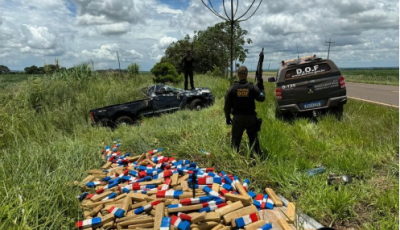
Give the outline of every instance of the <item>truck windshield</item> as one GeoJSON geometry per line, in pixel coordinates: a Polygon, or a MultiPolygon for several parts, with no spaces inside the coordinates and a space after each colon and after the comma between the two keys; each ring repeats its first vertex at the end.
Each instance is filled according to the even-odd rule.
{"type": "Polygon", "coordinates": [[[148,88],[148,96],[149,96],[154,93],[155,88],[156,87],[152,86],[148,88]]]}
{"type": "Polygon", "coordinates": [[[167,85],[166,86],[166,90],[169,91],[179,91],[182,89],[172,87],[167,85]]]}
{"type": "Polygon", "coordinates": [[[179,91],[182,89],[172,87],[168,85],[157,85],[156,90],[156,92],[166,91],[169,92],[174,92],[179,91]]]}
{"type": "Polygon", "coordinates": [[[299,67],[287,70],[285,74],[285,80],[288,80],[303,77],[315,75],[317,75],[329,72],[331,71],[331,67],[326,63],[320,63],[322,64],[307,65],[303,66],[299,66],[299,67]]]}

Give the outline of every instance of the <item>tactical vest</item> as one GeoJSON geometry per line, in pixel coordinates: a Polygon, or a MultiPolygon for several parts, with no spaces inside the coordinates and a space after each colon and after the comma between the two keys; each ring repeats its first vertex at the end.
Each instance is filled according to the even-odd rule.
{"type": "Polygon", "coordinates": [[[255,108],[255,95],[254,87],[253,83],[249,82],[244,83],[236,82],[235,82],[233,86],[233,89],[230,96],[232,97],[233,107],[232,115],[256,115],[255,108]]]}

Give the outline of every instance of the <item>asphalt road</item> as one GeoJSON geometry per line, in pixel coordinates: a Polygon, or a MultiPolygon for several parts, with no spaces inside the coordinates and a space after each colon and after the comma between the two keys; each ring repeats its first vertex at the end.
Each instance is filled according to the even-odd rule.
{"type": "MultiPolygon", "coordinates": [[[[372,84],[358,83],[346,82],[347,94],[348,98],[364,101],[377,104],[399,108],[399,86],[394,86],[382,85],[372,84]]],[[[264,74],[263,79],[266,81],[270,76],[265,76],[264,74]]],[[[254,79],[254,76],[249,76],[249,77],[254,79]]]]}
{"type": "Polygon", "coordinates": [[[383,105],[395,107],[399,108],[399,86],[394,86],[380,85],[372,84],[356,83],[346,82],[347,94],[349,98],[360,100],[383,105]]]}

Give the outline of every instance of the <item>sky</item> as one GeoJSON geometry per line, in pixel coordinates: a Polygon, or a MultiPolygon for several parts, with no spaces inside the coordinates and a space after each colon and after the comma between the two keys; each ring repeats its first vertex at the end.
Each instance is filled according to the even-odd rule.
{"type": "MultiPolygon", "coordinates": [[[[23,70],[26,66],[52,64],[58,59],[61,65],[68,68],[83,62],[93,61],[95,69],[118,68],[117,55],[118,50],[122,69],[134,62],[140,64],[142,71],[150,70],[162,57],[166,48],[173,42],[183,38],[188,34],[192,36],[195,31],[204,30],[211,26],[223,21],[208,10],[200,0],[0,0],[0,65],[6,65],[12,70],[23,70]]],[[[253,70],[257,64],[258,54],[264,46],[265,57],[264,68],[277,69],[280,61],[313,54],[326,58],[329,40],[334,41],[331,45],[330,57],[340,68],[359,67],[399,67],[399,2],[392,0],[288,0],[273,1],[263,0],[259,10],[248,20],[240,23],[242,28],[248,31],[246,38],[250,38],[254,43],[245,46],[250,51],[244,64],[253,70]]],[[[240,0],[237,15],[242,15],[253,0],[240,0]]],[[[211,0],[217,11],[224,15],[221,0],[211,0]]],[[[253,12],[254,6],[248,13],[253,12]]]]}

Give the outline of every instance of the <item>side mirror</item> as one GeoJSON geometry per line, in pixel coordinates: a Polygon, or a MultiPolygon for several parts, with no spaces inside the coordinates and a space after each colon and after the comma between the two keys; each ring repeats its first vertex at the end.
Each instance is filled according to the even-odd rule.
{"type": "Polygon", "coordinates": [[[269,79],[268,77],[268,82],[276,82],[276,81],[275,77],[270,77],[269,79]]]}

